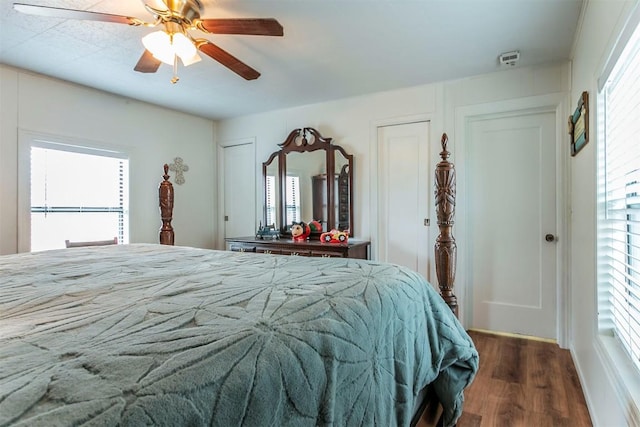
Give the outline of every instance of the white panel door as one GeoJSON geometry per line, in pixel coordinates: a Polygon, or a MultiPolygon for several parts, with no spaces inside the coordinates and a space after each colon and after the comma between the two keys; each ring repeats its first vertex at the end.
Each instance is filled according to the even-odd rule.
{"type": "Polygon", "coordinates": [[[431,189],[429,175],[430,168],[429,155],[429,122],[424,122],[378,127],[378,259],[384,261],[406,266],[428,278],[429,264],[429,230],[425,223],[429,210],[431,189]]]}
{"type": "Polygon", "coordinates": [[[256,231],[256,169],[254,144],[242,144],[223,147],[223,153],[224,159],[223,163],[224,171],[224,238],[253,236],[256,231]]]}
{"type": "Polygon", "coordinates": [[[556,156],[555,113],[532,113],[523,115],[475,120],[471,122],[466,157],[467,188],[465,196],[468,230],[469,256],[468,273],[473,303],[472,328],[522,334],[556,339],[557,248],[555,242],[546,241],[547,234],[555,238],[556,228],[556,156]]]}

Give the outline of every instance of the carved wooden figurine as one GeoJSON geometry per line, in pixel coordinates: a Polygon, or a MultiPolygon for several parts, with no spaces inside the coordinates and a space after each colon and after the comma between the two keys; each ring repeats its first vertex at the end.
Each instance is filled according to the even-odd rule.
{"type": "Polygon", "coordinates": [[[455,278],[457,249],[452,229],[454,223],[456,190],[455,168],[453,164],[447,160],[450,154],[447,150],[448,136],[443,132],[441,143],[443,149],[440,155],[442,159],[436,166],[435,175],[435,199],[438,225],[440,232],[435,244],[435,253],[436,271],[441,295],[457,317],[458,313],[458,307],[457,298],[453,292],[455,278]]]}
{"type": "Polygon", "coordinates": [[[164,164],[164,176],[163,174],[164,181],[160,183],[159,190],[159,203],[162,222],[162,226],[159,234],[160,244],[167,245],[174,245],[174,232],[171,225],[174,199],[174,192],[172,183],[169,180],[168,170],[169,168],[168,164],[164,164]]]}

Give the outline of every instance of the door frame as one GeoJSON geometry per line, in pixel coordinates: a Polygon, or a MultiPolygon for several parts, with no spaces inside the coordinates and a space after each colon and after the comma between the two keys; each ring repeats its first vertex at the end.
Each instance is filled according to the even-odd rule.
{"type": "Polygon", "coordinates": [[[243,138],[220,142],[217,146],[217,174],[218,178],[217,193],[217,213],[216,248],[222,250],[226,249],[224,228],[225,229],[224,219],[225,213],[225,153],[225,148],[242,145],[250,145],[253,154],[254,174],[254,206],[254,228],[255,230],[256,213],[258,187],[257,180],[256,155],[256,137],[243,138]]]}
{"type": "MultiPolygon", "coordinates": [[[[380,252],[381,244],[380,238],[378,205],[379,201],[378,195],[379,189],[379,152],[380,148],[379,133],[379,129],[383,127],[423,122],[429,122],[429,139],[430,143],[429,152],[429,159],[436,159],[438,151],[434,149],[434,145],[431,141],[439,141],[439,137],[436,136],[434,117],[432,114],[419,114],[378,120],[372,122],[370,128],[370,174],[369,178],[370,186],[369,203],[371,237],[370,238],[370,259],[377,260],[380,252]]],[[[431,262],[428,267],[427,278],[434,286],[438,285],[432,281],[435,276],[435,263],[431,262]]],[[[428,169],[427,173],[429,177],[428,188],[433,188],[434,181],[433,172],[436,164],[428,165],[428,169]]],[[[429,246],[433,247],[436,237],[432,229],[434,223],[432,219],[428,232],[429,246]]],[[[429,203],[430,208],[428,214],[430,219],[435,218],[434,203],[429,203]]]]}
{"type": "MultiPolygon", "coordinates": [[[[569,191],[569,146],[565,123],[568,116],[568,92],[545,95],[459,107],[455,109],[455,133],[451,139],[457,176],[457,195],[464,195],[467,187],[467,179],[465,160],[468,150],[471,122],[482,119],[544,112],[551,112],[555,114],[556,124],[556,232],[557,236],[556,291],[557,340],[560,347],[567,348],[570,328],[571,310],[568,286],[570,277],[568,250],[570,239],[569,219],[570,207],[566,196],[569,191]]],[[[458,242],[458,263],[455,290],[461,309],[459,313],[460,321],[467,328],[472,318],[472,305],[469,298],[470,292],[469,264],[471,257],[467,235],[470,210],[464,197],[459,197],[456,209],[456,221],[453,234],[458,242]]]]}

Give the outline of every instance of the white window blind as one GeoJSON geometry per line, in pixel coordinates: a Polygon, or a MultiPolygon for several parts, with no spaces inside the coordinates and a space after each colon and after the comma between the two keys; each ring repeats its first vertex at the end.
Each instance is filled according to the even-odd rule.
{"type": "Polygon", "coordinates": [[[292,222],[299,222],[301,217],[300,194],[300,185],[298,176],[287,176],[286,181],[286,215],[287,225],[291,225],[292,222]]]}
{"type": "Polygon", "coordinates": [[[31,204],[31,251],[63,248],[65,240],[79,241],[106,240],[117,236],[119,242],[128,243],[128,160],[120,157],[112,157],[114,153],[63,145],[45,143],[31,146],[31,173],[30,182],[31,204]]]}
{"type": "Polygon", "coordinates": [[[269,174],[266,178],[266,225],[270,225],[275,224],[276,212],[276,197],[275,180],[275,176],[269,174]]]}
{"type": "Polygon", "coordinates": [[[600,172],[598,181],[600,208],[598,223],[598,251],[599,311],[601,328],[612,333],[619,339],[635,364],[640,371],[640,40],[637,28],[610,73],[602,90],[603,115],[599,117],[603,128],[603,137],[599,145],[600,172]]]}
{"type": "MultiPolygon", "coordinates": [[[[299,222],[301,217],[300,194],[300,181],[298,176],[289,175],[286,179],[286,225],[290,225],[294,221],[299,222]]],[[[275,224],[276,220],[276,181],[275,176],[270,175],[266,177],[266,217],[267,225],[275,224]]]]}

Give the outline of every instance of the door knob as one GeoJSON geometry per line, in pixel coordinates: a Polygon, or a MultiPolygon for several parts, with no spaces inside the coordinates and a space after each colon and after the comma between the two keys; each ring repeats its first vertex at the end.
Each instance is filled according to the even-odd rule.
{"type": "Polygon", "coordinates": [[[552,234],[546,234],[545,236],[545,240],[548,242],[552,242],[556,240],[555,236],[552,234]]]}

